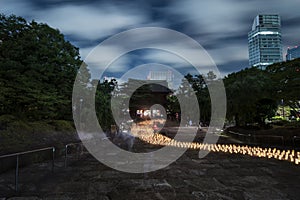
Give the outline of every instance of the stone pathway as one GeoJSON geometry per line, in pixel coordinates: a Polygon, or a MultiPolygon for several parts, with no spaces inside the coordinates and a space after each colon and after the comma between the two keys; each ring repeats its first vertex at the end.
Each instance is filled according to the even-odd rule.
{"type": "Polygon", "coordinates": [[[56,162],[55,172],[51,174],[51,163],[36,164],[20,170],[20,193],[14,193],[14,170],[0,175],[0,199],[15,200],[20,200],[27,199],[31,200],[44,199],[54,200],[77,199],[96,199],[111,200],[120,199],[141,200],[155,199],[159,200],[168,199],[192,200],[197,199],[201,200],[210,199],[222,199],[226,200],[237,199],[253,200],[260,199],[270,200],[279,199],[300,199],[300,167],[287,162],[239,155],[220,153],[211,153],[203,159],[198,159],[198,151],[188,150],[181,158],[169,166],[163,169],[145,174],[132,174],[116,171],[100,163],[88,154],[84,154],[80,160],[73,160],[69,167],[65,169],[62,160],[56,162]]]}

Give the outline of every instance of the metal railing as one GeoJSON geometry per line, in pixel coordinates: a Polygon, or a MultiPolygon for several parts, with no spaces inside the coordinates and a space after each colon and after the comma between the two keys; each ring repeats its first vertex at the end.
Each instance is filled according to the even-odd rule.
{"type": "Polygon", "coordinates": [[[231,131],[228,131],[229,133],[236,136],[238,140],[239,139],[243,139],[244,141],[244,138],[246,142],[250,143],[251,141],[251,134],[243,134],[231,131]]]}
{"type": "Polygon", "coordinates": [[[231,131],[227,131],[231,134],[236,135],[242,137],[251,137],[251,134],[243,134],[231,131]]]}
{"type": "Polygon", "coordinates": [[[52,172],[54,172],[54,167],[55,151],[55,147],[49,147],[45,148],[38,149],[27,151],[21,152],[10,154],[0,156],[0,159],[11,157],[16,157],[16,161],[15,176],[15,189],[16,193],[18,191],[19,173],[19,157],[22,155],[34,153],[43,151],[52,150],[52,172]]]}

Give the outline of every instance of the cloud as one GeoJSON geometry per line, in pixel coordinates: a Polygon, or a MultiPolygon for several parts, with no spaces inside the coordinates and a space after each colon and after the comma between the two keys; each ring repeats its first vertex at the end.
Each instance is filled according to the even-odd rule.
{"type": "MultiPolygon", "coordinates": [[[[143,55],[143,60],[144,59],[149,62],[154,62],[166,65],[172,68],[180,73],[184,75],[188,73],[195,74],[205,74],[209,72],[210,71],[214,71],[214,72],[219,78],[221,75],[219,69],[214,65],[214,61],[209,54],[206,54],[206,52],[199,53],[199,50],[186,48],[183,48],[181,52],[185,52],[188,56],[189,57],[185,57],[185,55],[177,55],[169,52],[161,51],[155,51],[147,52],[147,53],[143,55]],[[194,65],[190,64],[193,63],[194,65]]],[[[200,50],[203,51],[205,50],[200,50]]]]}
{"type": "Polygon", "coordinates": [[[168,10],[175,13],[183,15],[185,19],[191,21],[194,26],[193,30],[197,33],[202,32],[206,32],[210,33],[214,35],[218,35],[228,31],[232,32],[242,30],[240,29],[248,25],[246,24],[242,25],[242,27],[237,23],[239,16],[243,16],[245,11],[247,8],[243,7],[240,3],[233,3],[233,0],[228,0],[226,1],[220,0],[204,1],[190,0],[185,1],[178,1],[171,6],[168,10]]]}
{"type": "Polygon", "coordinates": [[[237,60],[248,60],[248,51],[247,34],[251,27],[252,21],[256,14],[253,14],[249,19],[249,23],[245,23],[245,16],[249,16],[249,12],[247,7],[243,6],[246,3],[239,3],[232,0],[225,1],[221,0],[205,1],[187,0],[189,1],[182,1],[174,3],[168,10],[172,12],[181,14],[183,18],[189,21],[191,28],[186,28],[194,34],[195,34],[195,38],[208,52],[218,66],[221,66],[226,63],[237,60]]]}
{"type": "Polygon", "coordinates": [[[245,49],[245,45],[241,44],[235,44],[237,45],[233,45],[221,46],[218,48],[212,50],[208,50],[208,51],[217,65],[225,63],[230,61],[241,60],[247,60],[248,58],[248,50],[247,45],[245,49]]]}
{"type": "MultiPolygon", "coordinates": [[[[284,55],[286,50],[287,46],[292,46],[299,45],[300,41],[299,36],[300,28],[299,24],[300,14],[298,10],[300,6],[299,0],[289,0],[285,1],[279,0],[266,1],[256,0],[222,0],[200,1],[196,0],[176,1],[146,1],[141,5],[139,1],[103,1],[91,0],[87,2],[71,0],[66,1],[50,0],[45,1],[31,0],[26,1],[20,0],[0,0],[0,12],[7,14],[16,14],[24,17],[28,20],[34,19],[40,22],[46,23],[55,28],[58,28],[71,42],[76,44],[80,49],[80,53],[84,59],[89,51],[100,42],[104,39],[121,31],[133,28],[151,26],[168,27],[184,33],[196,40],[205,48],[220,68],[224,71],[228,72],[236,70],[238,64],[244,65],[248,59],[248,49],[247,34],[251,28],[254,17],[258,14],[271,13],[275,13],[281,15],[282,19],[282,38],[284,46],[284,55]]],[[[148,62],[157,62],[168,63],[177,68],[181,67],[187,70],[186,63],[180,57],[161,52],[148,52],[140,57],[130,57],[123,58],[110,69],[116,73],[126,69],[125,64],[128,68],[133,63],[133,59],[143,59],[148,62]]],[[[206,60],[198,55],[194,48],[183,47],[182,51],[188,52],[190,59],[197,60],[197,64],[203,66],[207,66],[206,60]]],[[[178,42],[176,38],[172,38],[162,35],[161,41],[155,41],[164,45],[171,40],[178,42]]],[[[114,47],[108,47],[109,51],[105,52],[108,56],[112,53],[119,53],[114,47]]],[[[152,40],[151,36],[159,33],[147,34],[150,42],[152,40]]],[[[140,37],[136,36],[135,40],[139,42],[140,37]]],[[[182,46],[175,44],[176,48],[180,48],[182,46]]]]}
{"type": "Polygon", "coordinates": [[[28,14],[32,12],[32,5],[28,2],[21,0],[1,0],[0,3],[0,13],[4,13],[6,15],[11,15],[13,14],[18,16],[22,16],[24,17],[28,16],[28,14]]]}
{"type": "Polygon", "coordinates": [[[117,73],[126,71],[129,68],[130,60],[129,58],[125,56],[121,56],[121,49],[117,46],[109,46],[101,45],[101,48],[99,47],[84,48],[80,50],[81,54],[83,55],[84,61],[87,64],[92,76],[92,78],[99,78],[101,77],[103,73],[117,73]]]}
{"type": "Polygon", "coordinates": [[[191,34],[196,35],[197,40],[205,47],[212,56],[218,65],[222,65],[229,62],[243,59],[248,60],[248,50],[247,33],[250,31],[254,17],[259,14],[272,13],[281,15],[282,19],[282,27],[284,51],[290,43],[298,43],[299,39],[295,33],[300,33],[300,26],[297,26],[300,15],[298,11],[300,4],[299,0],[282,1],[278,0],[268,1],[254,0],[250,1],[244,0],[229,0],[225,1],[221,0],[204,1],[190,0],[185,1],[178,1],[168,8],[167,7],[168,12],[179,14],[181,19],[187,20],[190,27],[184,27],[191,34]]]}
{"type": "Polygon", "coordinates": [[[42,10],[34,9],[33,5],[28,1],[11,1],[5,0],[1,2],[2,8],[0,11],[6,14],[14,14],[24,16],[28,19],[33,19],[39,22],[46,23],[51,26],[60,30],[65,34],[69,34],[84,39],[93,40],[114,34],[120,30],[134,27],[147,22],[147,17],[136,8],[132,7],[126,7],[126,5],[120,5],[116,6],[112,4],[104,4],[96,6],[94,5],[77,5],[63,4],[59,6],[48,7],[42,10]]]}
{"type": "Polygon", "coordinates": [[[295,17],[283,19],[282,23],[283,29],[282,31],[283,41],[286,45],[285,44],[285,49],[290,46],[292,47],[293,46],[300,45],[300,39],[299,35],[300,31],[300,16],[296,17],[295,17]]]}
{"type": "Polygon", "coordinates": [[[143,15],[129,13],[131,12],[126,9],[122,10],[117,8],[113,6],[102,6],[98,8],[87,6],[71,6],[67,5],[69,6],[64,6],[47,10],[46,13],[44,11],[37,14],[37,19],[41,21],[47,21],[51,26],[59,28],[63,33],[69,34],[73,34],[82,38],[93,40],[107,35],[114,34],[117,30],[128,27],[143,23],[145,20],[143,15]]]}

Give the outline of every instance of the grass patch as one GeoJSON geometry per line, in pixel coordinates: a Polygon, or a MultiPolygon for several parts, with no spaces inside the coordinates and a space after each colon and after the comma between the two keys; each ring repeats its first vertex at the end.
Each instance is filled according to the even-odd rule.
{"type": "Polygon", "coordinates": [[[44,121],[40,121],[36,122],[32,122],[28,123],[31,127],[33,131],[33,134],[46,133],[50,133],[54,131],[55,131],[55,127],[44,121]]]}
{"type": "Polygon", "coordinates": [[[40,121],[30,122],[23,120],[21,120],[14,116],[10,115],[2,115],[0,118],[0,154],[3,154],[21,151],[50,146],[63,146],[63,144],[76,140],[76,131],[73,122],[69,121],[62,120],[40,121]]]}
{"type": "Polygon", "coordinates": [[[56,131],[67,132],[75,131],[74,123],[70,121],[60,120],[54,120],[48,123],[55,127],[55,129],[56,131]]]}

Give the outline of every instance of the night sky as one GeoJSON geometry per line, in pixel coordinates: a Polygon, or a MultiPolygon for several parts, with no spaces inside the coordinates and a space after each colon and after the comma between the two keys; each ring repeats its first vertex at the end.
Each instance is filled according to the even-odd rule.
{"type": "MultiPolygon", "coordinates": [[[[300,44],[300,0],[294,0],[218,0],[202,1],[196,0],[174,1],[153,0],[135,1],[112,1],[90,0],[86,1],[78,0],[69,0],[65,1],[57,0],[0,0],[0,12],[8,15],[13,14],[24,17],[28,20],[34,19],[38,22],[46,23],[52,27],[57,28],[62,32],[71,43],[80,48],[81,57],[84,59],[89,52],[103,40],[115,34],[132,28],[147,27],[160,27],[169,28],[183,33],[189,36],[198,42],[203,46],[213,59],[223,76],[229,73],[248,67],[248,50],[247,35],[251,28],[254,17],[259,14],[280,14],[282,22],[282,35],[284,54],[285,56],[287,47],[293,47],[300,44]]],[[[176,58],[172,55],[157,51],[146,51],[144,52],[136,52],[120,60],[110,71],[110,76],[119,76],[125,71],[136,65],[152,62],[174,65],[176,58]]],[[[182,72],[187,73],[191,69],[182,67],[182,72]]]]}

